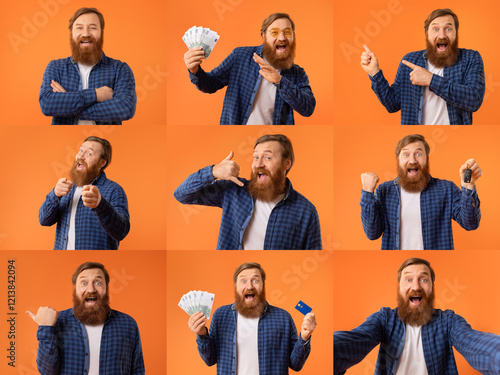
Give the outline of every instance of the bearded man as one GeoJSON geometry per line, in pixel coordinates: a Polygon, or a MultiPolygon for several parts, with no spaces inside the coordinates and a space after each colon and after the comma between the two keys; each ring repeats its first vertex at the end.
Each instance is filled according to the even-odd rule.
{"type": "Polygon", "coordinates": [[[138,326],[134,319],[128,315],[118,311],[110,309],[108,288],[110,276],[102,264],[94,262],[87,262],[80,265],[75,271],[72,277],[74,307],[59,312],[49,307],[40,307],[35,315],[30,310],[26,312],[38,325],[37,338],[39,342],[37,358],[37,363],[40,374],[58,374],[62,375],[85,374],[93,375],[104,374],[136,375],[145,374],[142,346],[138,326]]]}
{"type": "Polygon", "coordinates": [[[284,134],[263,135],[255,142],[253,159],[251,181],[238,177],[240,168],[233,158],[232,151],[221,163],[203,168],[189,176],[174,192],[175,199],[184,204],[198,204],[223,208],[221,224],[217,246],[217,250],[310,250],[322,248],[319,218],[315,206],[293,188],[290,180],[286,177],[295,159],[291,142],[284,134]]]}
{"type": "Polygon", "coordinates": [[[435,273],[427,260],[418,258],[410,258],[401,265],[398,271],[398,308],[392,309],[386,307],[368,317],[362,325],[350,331],[339,331],[334,333],[334,375],[344,374],[347,369],[360,362],[374,348],[380,343],[380,349],[374,374],[379,375],[386,374],[405,375],[412,374],[427,375],[458,374],[452,346],[464,357],[471,366],[482,374],[498,374],[500,370],[500,336],[473,330],[463,317],[456,314],[451,310],[434,309],[435,273]]]}
{"type": "Polygon", "coordinates": [[[265,283],[266,275],[259,263],[245,263],[236,268],[233,276],[235,303],[218,308],[214,313],[210,329],[205,328],[207,320],[202,312],[193,313],[188,322],[188,326],[197,336],[197,343],[200,356],[209,367],[217,363],[217,374],[226,374],[235,373],[239,375],[268,374],[288,374],[288,367],[296,371],[301,370],[307,359],[311,349],[310,343],[312,334],[316,326],[315,313],[309,313],[304,317],[299,336],[292,318],[288,312],[277,307],[269,305],[265,297],[265,283]]]}
{"type": "Polygon", "coordinates": [[[218,67],[207,73],[200,66],[204,58],[204,52],[201,47],[195,47],[187,51],[184,56],[184,61],[189,72],[190,81],[201,91],[207,93],[213,93],[222,88],[227,86],[220,123],[222,125],[262,125],[271,124],[294,125],[294,111],[305,117],[311,116],[314,111],[316,102],[304,69],[294,63],[296,44],[295,25],[287,13],[274,13],[267,17],[263,22],[261,29],[262,45],[254,47],[244,47],[236,48],[218,67]]]}
{"type": "Polygon", "coordinates": [[[363,187],[361,197],[361,219],[366,236],[371,240],[377,239],[382,235],[382,250],[450,250],[454,249],[451,219],[467,230],[474,230],[478,228],[481,219],[480,204],[476,189],[476,182],[482,175],[482,170],[474,159],[469,159],[459,168],[462,191],[452,182],[431,177],[429,170],[429,158],[430,148],[423,136],[416,134],[406,136],[399,141],[395,151],[399,176],[395,180],[385,182],[375,189],[379,179],[375,173],[362,173],[361,178],[363,187]],[[464,182],[464,173],[466,169],[471,169],[471,182],[464,182]]]}
{"type": "Polygon", "coordinates": [[[458,32],[459,24],[458,17],[449,9],[436,9],[429,15],[424,24],[427,49],[425,50],[409,53],[403,59],[398,69],[394,84],[390,86],[379,67],[378,60],[374,53],[366,46],[361,56],[361,66],[369,75],[371,82],[371,86],[380,101],[390,113],[401,111],[401,125],[472,125],[472,113],[480,109],[485,93],[485,78],[483,62],[479,52],[472,50],[458,48],[458,32]]]}
{"type": "Polygon", "coordinates": [[[104,170],[111,162],[112,151],[110,143],[106,140],[95,136],[91,136],[86,138],[76,156],[70,175],[71,180],[64,178],[59,179],[55,187],[47,196],[39,211],[39,221],[42,226],[51,226],[57,222],[56,236],[54,250],[118,250],[119,242],[125,238],[130,229],[130,221],[127,197],[121,186],[107,178],[104,170]]]}
{"type": "Polygon", "coordinates": [[[104,17],[96,8],[81,8],[74,13],[69,22],[70,42],[72,53],[71,57],[51,61],[45,71],[39,97],[40,105],[44,115],[53,116],[52,125],[108,125],[121,124],[122,121],[131,119],[135,113],[137,98],[135,88],[135,80],[131,69],[126,63],[107,57],[102,50],[104,34],[104,17]]]}

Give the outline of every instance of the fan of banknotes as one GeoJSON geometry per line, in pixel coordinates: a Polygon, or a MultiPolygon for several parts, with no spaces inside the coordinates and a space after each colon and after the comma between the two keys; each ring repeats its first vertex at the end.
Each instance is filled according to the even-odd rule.
{"type": "Polygon", "coordinates": [[[219,38],[218,34],[208,28],[198,27],[194,26],[187,30],[182,38],[185,43],[189,49],[196,47],[201,47],[205,53],[205,58],[209,57],[219,38]]]}
{"type": "Polygon", "coordinates": [[[207,319],[209,319],[211,312],[215,295],[206,291],[189,291],[188,293],[183,295],[178,304],[183,310],[191,316],[193,314],[198,311],[203,313],[207,319]]]}

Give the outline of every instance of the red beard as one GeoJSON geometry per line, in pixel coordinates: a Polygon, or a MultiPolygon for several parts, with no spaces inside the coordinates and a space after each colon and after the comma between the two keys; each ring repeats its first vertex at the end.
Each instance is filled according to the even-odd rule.
{"type": "Polygon", "coordinates": [[[248,303],[245,301],[245,297],[240,295],[236,289],[236,287],[234,288],[235,302],[235,306],[237,311],[243,316],[247,318],[257,318],[261,316],[266,306],[265,287],[264,285],[260,295],[255,289],[252,291],[255,295],[255,298],[252,302],[248,303]]]}
{"type": "Polygon", "coordinates": [[[70,171],[70,176],[71,180],[75,186],[79,186],[80,187],[91,184],[100,174],[100,168],[98,164],[95,164],[93,167],[89,168],[86,162],[81,159],[76,159],[70,171]],[[87,168],[82,171],[78,170],[77,167],[78,163],[83,165],[87,168]]]}
{"type": "Polygon", "coordinates": [[[80,37],[76,42],[70,33],[70,41],[72,52],[72,56],[74,61],[81,64],[86,65],[92,66],[96,64],[100,61],[102,57],[103,37],[103,32],[100,38],[97,42],[93,36],[84,37],[80,37]],[[82,47],[81,44],[82,41],[92,41],[92,46],[88,47],[82,47]]]}
{"type": "Polygon", "coordinates": [[[110,311],[109,300],[109,296],[107,292],[103,297],[100,297],[98,293],[88,293],[84,296],[84,300],[81,301],[74,291],[73,296],[74,307],[73,308],[75,317],[81,322],[86,325],[96,325],[103,324],[108,316],[110,311]],[[85,306],[85,299],[91,297],[96,298],[96,302],[94,306],[85,306]]]}
{"type": "Polygon", "coordinates": [[[428,298],[423,291],[417,292],[411,292],[405,297],[402,296],[398,288],[398,315],[404,323],[413,326],[423,326],[429,323],[434,312],[434,290],[433,288],[428,298]],[[422,299],[421,303],[416,307],[410,307],[409,298],[417,293],[422,299]]]}
{"type": "Polygon", "coordinates": [[[264,43],[263,52],[263,56],[268,63],[277,70],[281,71],[292,68],[295,56],[296,44],[296,40],[295,35],[291,45],[288,39],[282,40],[275,40],[275,41],[272,47],[267,41],[267,38],[264,43]],[[276,51],[276,45],[286,45],[286,49],[284,53],[278,54],[276,51]]]}
{"type": "Polygon", "coordinates": [[[456,62],[458,55],[458,33],[454,42],[450,44],[449,39],[445,38],[441,39],[436,39],[434,43],[430,42],[426,36],[426,49],[427,57],[428,61],[438,68],[450,67],[456,62]],[[442,52],[438,52],[437,47],[438,43],[447,43],[448,45],[446,51],[442,52]]]}
{"type": "Polygon", "coordinates": [[[401,188],[408,192],[413,193],[417,193],[423,191],[426,187],[430,179],[429,164],[428,158],[426,164],[423,168],[418,164],[407,165],[404,169],[400,166],[398,161],[397,167],[398,169],[398,182],[401,188]],[[411,166],[418,167],[418,176],[414,177],[408,175],[408,169],[411,166]]]}
{"type": "Polygon", "coordinates": [[[252,169],[251,179],[248,185],[248,190],[253,198],[266,202],[270,202],[277,198],[281,194],[285,192],[286,181],[285,168],[285,163],[276,172],[275,174],[271,174],[271,172],[264,168],[258,168],[254,171],[252,169]],[[259,182],[258,177],[258,173],[266,174],[268,177],[267,181],[263,182],[259,182]]]}

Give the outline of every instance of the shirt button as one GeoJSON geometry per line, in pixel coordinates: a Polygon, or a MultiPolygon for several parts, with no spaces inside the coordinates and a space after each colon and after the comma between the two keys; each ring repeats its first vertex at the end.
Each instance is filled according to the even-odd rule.
{"type": "Polygon", "coordinates": [[[88,356],[88,353],[85,353],[86,356],[88,356]]]}

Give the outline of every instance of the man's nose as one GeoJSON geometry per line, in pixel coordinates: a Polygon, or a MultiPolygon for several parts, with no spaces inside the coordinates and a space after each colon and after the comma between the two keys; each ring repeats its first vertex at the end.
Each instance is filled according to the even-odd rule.
{"type": "Polygon", "coordinates": [[[284,31],[282,30],[280,30],[280,32],[277,38],[279,40],[285,40],[286,38],[284,34],[284,31]]]}
{"type": "Polygon", "coordinates": [[[87,292],[95,292],[95,287],[93,283],[89,283],[89,284],[87,288],[87,292]]]}
{"type": "Polygon", "coordinates": [[[416,163],[416,159],[414,155],[410,155],[409,160],[409,162],[413,164],[416,163]]]}

